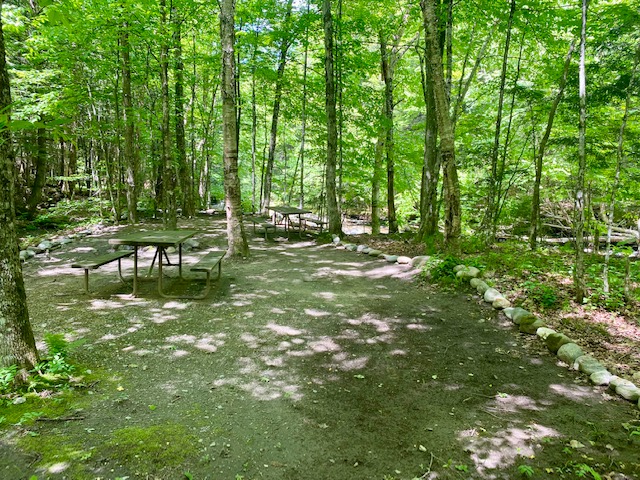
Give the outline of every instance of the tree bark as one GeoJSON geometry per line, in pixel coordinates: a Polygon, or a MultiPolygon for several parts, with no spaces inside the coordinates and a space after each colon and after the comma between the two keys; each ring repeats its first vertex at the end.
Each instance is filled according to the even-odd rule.
{"type": "Polygon", "coordinates": [[[582,0],[582,20],[580,44],[579,87],[579,133],[578,156],[578,167],[575,190],[575,217],[574,221],[575,241],[575,260],[573,280],[574,279],[575,299],[578,304],[582,304],[586,294],[584,252],[585,198],[586,145],[586,77],[585,64],[586,42],[586,28],[589,0],[582,0]]]}
{"type": "Polygon", "coordinates": [[[46,130],[43,128],[38,128],[37,133],[36,148],[34,165],[35,167],[35,174],[33,183],[31,189],[31,193],[28,200],[28,209],[29,217],[33,218],[35,215],[37,207],[42,198],[42,194],[46,179],[47,159],[46,138],[46,130]]]}
{"type": "Polygon", "coordinates": [[[540,221],[540,189],[543,166],[543,161],[547,144],[553,125],[557,108],[562,98],[567,81],[568,74],[572,56],[575,46],[575,41],[571,42],[565,61],[563,73],[559,83],[559,89],[552,103],[545,131],[539,145],[535,160],[535,177],[532,201],[529,244],[532,250],[537,249],[537,240],[539,235],[540,221]]]}
{"type": "Polygon", "coordinates": [[[325,58],[325,73],[326,101],[325,105],[327,118],[327,145],[326,178],[327,208],[329,223],[329,233],[336,235],[342,235],[341,217],[336,196],[336,173],[337,151],[337,126],[336,103],[336,93],[333,60],[334,45],[333,36],[333,26],[331,10],[331,0],[323,0],[323,15],[325,58]]]}
{"type": "Polygon", "coordinates": [[[161,153],[163,169],[162,173],[163,207],[163,223],[166,229],[175,229],[177,226],[177,216],[176,193],[177,177],[174,162],[171,138],[170,121],[170,107],[168,66],[169,60],[169,48],[167,32],[168,22],[166,0],[160,0],[161,18],[160,70],[161,86],[162,120],[162,128],[161,153]]]}
{"type": "Polygon", "coordinates": [[[236,99],[235,62],[235,0],[220,0],[220,32],[222,52],[222,90],[223,112],[223,155],[224,175],[225,205],[227,224],[228,249],[227,254],[232,257],[246,257],[249,253],[248,245],[242,220],[241,189],[238,171],[238,137],[236,99]]]}
{"type": "Polygon", "coordinates": [[[486,207],[480,228],[487,244],[492,244],[495,239],[495,231],[494,227],[496,219],[499,201],[497,197],[498,195],[499,172],[498,163],[504,95],[508,65],[509,52],[513,21],[516,7],[516,0],[511,0],[511,3],[504,50],[500,81],[498,105],[495,127],[494,140],[491,156],[491,167],[488,192],[486,198],[486,207]]]}
{"type": "Polygon", "coordinates": [[[380,188],[382,180],[383,156],[385,149],[385,142],[386,138],[385,129],[381,125],[375,147],[374,161],[372,181],[371,216],[371,222],[372,234],[376,235],[380,234],[380,188]]]}
{"type": "Polygon", "coordinates": [[[423,163],[421,183],[420,212],[420,224],[417,236],[418,241],[432,243],[438,231],[438,224],[439,214],[437,194],[441,164],[437,146],[437,123],[432,74],[423,54],[420,56],[422,89],[425,105],[425,123],[424,142],[423,163]]]}
{"type": "Polygon", "coordinates": [[[617,190],[619,186],[621,171],[626,161],[626,156],[624,150],[624,143],[625,133],[631,105],[631,100],[637,72],[640,61],[640,44],[637,45],[634,62],[629,81],[622,120],[618,136],[618,140],[616,160],[616,169],[613,183],[611,187],[609,205],[607,219],[607,238],[605,250],[605,258],[603,270],[603,293],[608,296],[610,292],[609,281],[609,266],[610,260],[611,240],[613,228],[614,214],[617,190]]]}
{"type": "MultiPolygon", "coordinates": [[[[34,338],[30,324],[23,278],[19,256],[18,239],[15,227],[15,192],[16,174],[14,168],[11,132],[5,128],[0,130],[0,367],[17,366],[19,370],[18,381],[23,382],[27,381],[29,371],[33,369],[39,360],[34,338]]],[[[1,15],[2,11],[2,1],[0,0],[0,111],[8,114],[11,103],[11,93],[7,67],[1,15]]]]}
{"type": "MultiPolygon", "coordinates": [[[[134,144],[134,128],[133,107],[131,83],[131,67],[129,33],[129,22],[125,19],[122,25],[122,29],[120,34],[121,54],[123,109],[124,133],[124,157],[126,181],[126,195],[128,215],[129,222],[133,224],[137,223],[137,201],[138,193],[137,180],[139,167],[134,144]]],[[[127,16],[127,11],[122,13],[127,16]]]]}
{"type": "Polygon", "coordinates": [[[195,214],[194,183],[194,174],[193,163],[189,164],[187,161],[185,129],[184,102],[184,65],[182,52],[181,24],[182,20],[178,14],[174,5],[172,12],[172,22],[174,29],[173,35],[174,55],[174,75],[175,79],[174,92],[175,133],[176,155],[176,161],[179,173],[181,195],[182,199],[182,215],[191,219],[195,214]]]}
{"type": "Polygon", "coordinates": [[[381,55],[381,74],[384,84],[384,106],[382,119],[383,123],[385,138],[384,144],[386,155],[387,187],[387,213],[389,228],[389,233],[398,233],[398,227],[395,203],[395,160],[394,137],[394,91],[393,87],[394,63],[393,52],[389,51],[384,33],[381,31],[379,35],[379,39],[381,55]]]}
{"type": "Polygon", "coordinates": [[[421,7],[423,15],[423,21],[427,40],[427,62],[429,63],[433,78],[434,94],[440,139],[441,157],[443,168],[443,176],[445,208],[445,244],[447,248],[454,251],[459,249],[459,242],[461,231],[461,219],[460,190],[455,157],[455,141],[453,127],[449,111],[449,102],[447,96],[442,61],[442,56],[438,41],[437,19],[433,0],[421,0],[421,7]]]}
{"type": "MultiPolygon", "coordinates": [[[[287,59],[288,50],[291,44],[291,39],[286,37],[281,40],[278,58],[278,64],[273,107],[267,163],[264,178],[262,201],[261,210],[265,211],[270,202],[272,186],[272,179],[277,139],[278,124],[281,105],[283,82],[287,59]]],[[[291,16],[292,4],[292,0],[288,0],[284,23],[287,25],[291,16]]]]}

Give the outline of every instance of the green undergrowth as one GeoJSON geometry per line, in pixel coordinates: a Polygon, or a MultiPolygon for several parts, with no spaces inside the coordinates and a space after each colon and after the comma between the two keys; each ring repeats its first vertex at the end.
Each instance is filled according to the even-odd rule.
{"type": "MultiPolygon", "coordinates": [[[[571,300],[573,296],[573,280],[574,252],[570,246],[541,246],[534,252],[523,242],[510,241],[496,244],[490,248],[478,249],[473,244],[463,245],[463,252],[458,257],[442,254],[433,256],[424,268],[426,272],[423,276],[431,281],[443,284],[455,283],[454,265],[461,264],[477,267],[481,269],[485,281],[490,284],[495,283],[497,288],[512,298],[516,298],[521,306],[537,311],[567,311],[571,309],[571,300]]],[[[626,258],[613,255],[610,259],[609,268],[610,293],[605,294],[603,290],[604,255],[588,254],[585,258],[585,280],[588,293],[585,305],[588,308],[601,308],[622,313],[634,310],[640,301],[640,285],[637,280],[640,275],[640,262],[630,262],[630,278],[628,294],[625,298],[625,268],[626,258]]]]}
{"type": "Polygon", "coordinates": [[[98,380],[99,376],[91,370],[84,369],[81,365],[76,365],[69,359],[73,349],[78,347],[82,342],[67,343],[61,334],[45,334],[45,342],[47,346],[47,356],[30,372],[26,382],[18,382],[18,370],[16,366],[0,368],[0,428],[9,428],[13,426],[31,426],[39,417],[52,418],[57,418],[63,415],[72,408],[78,408],[78,397],[77,392],[85,390],[90,384],[98,380]]]}

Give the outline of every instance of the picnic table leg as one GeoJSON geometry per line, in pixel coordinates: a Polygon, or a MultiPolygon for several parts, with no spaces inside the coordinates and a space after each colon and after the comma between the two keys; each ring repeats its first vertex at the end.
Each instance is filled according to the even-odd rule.
{"type": "Polygon", "coordinates": [[[133,287],[132,296],[136,297],[138,290],[138,248],[136,245],[134,248],[134,262],[133,283],[133,287]]]}
{"type": "Polygon", "coordinates": [[[85,268],[84,271],[84,289],[86,294],[90,293],[89,292],[89,288],[88,284],[89,278],[88,280],[89,274],[88,268],[85,268]]]}
{"type": "Polygon", "coordinates": [[[155,253],[153,258],[152,263],[149,268],[146,276],[149,277],[151,276],[152,272],[156,259],[157,258],[158,258],[160,250],[160,247],[158,247],[156,253],[155,253]]]}
{"type": "Polygon", "coordinates": [[[159,294],[163,297],[165,296],[163,292],[163,287],[162,258],[162,247],[159,246],[158,249],[159,256],[158,267],[158,290],[159,294]]]}

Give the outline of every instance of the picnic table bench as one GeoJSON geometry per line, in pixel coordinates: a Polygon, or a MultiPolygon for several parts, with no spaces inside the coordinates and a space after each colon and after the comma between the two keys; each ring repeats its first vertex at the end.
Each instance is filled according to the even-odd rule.
{"type": "Polygon", "coordinates": [[[300,219],[304,225],[303,229],[307,230],[306,229],[307,223],[311,223],[318,228],[320,233],[324,232],[323,231],[329,223],[329,222],[314,215],[304,215],[300,217],[300,219]]]}
{"type": "Polygon", "coordinates": [[[253,223],[253,231],[255,235],[257,225],[260,225],[264,230],[265,239],[269,238],[268,237],[268,233],[271,232],[276,233],[276,225],[270,221],[270,218],[268,217],[257,215],[245,215],[244,218],[249,221],[253,223]]]}
{"type": "Polygon", "coordinates": [[[211,285],[211,273],[217,266],[217,275],[215,280],[219,279],[221,275],[222,260],[226,252],[222,251],[211,251],[203,257],[189,269],[192,271],[197,272],[202,272],[206,273],[206,284],[204,290],[199,294],[194,296],[174,295],[165,294],[162,288],[162,279],[159,280],[158,289],[160,295],[165,298],[199,299],[204,299],[209,293],[211,285]]]}
{"type": "Polygon", "coordinates": [[[88,283],[89,275],[89,270],[94,270],[102,266],[117,260],[118,262],[118,275],[121,281],[125,282],[125,281],[122,275],[121,266],[121,259],[130,256],[134,253],[133,249],[128,251],[124,250],[122,251],[117,251],[97,256],[89,257],[76,262],[71,265],[72,268],[80,268],[84,269],[84,289],[85,293],[89,293],[88,283]]]}

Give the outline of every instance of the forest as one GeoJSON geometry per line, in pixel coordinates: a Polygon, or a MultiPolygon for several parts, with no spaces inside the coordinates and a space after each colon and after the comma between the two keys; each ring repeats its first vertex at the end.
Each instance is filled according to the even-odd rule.
{"type": "MultiPolygon", "coordinates": [[[[323,5],[309,1],[240,1],[235,8],[235,108],[242,211],[253,212],[276,203],[304,204],[327,216],[329,191],[334,189],[341,214],[367,217],[376,232],[381,222],[392,233],[411,229],[419,242],[431,242],[439,236],[477,238],[488,244],[508,236],[528,236],[532,246],[544,235],[571,236],[581,215],[584,235],[605,238],[609,224],[615,238],[634,238],[638,217],[637,119],[638,5],[631,1],[568,2],[546,1],[465,1],[413,2],[341,2],[323,5]],[[332,93],[335,97],[335,145],[327,147],[326,45],[332,61],[332,93]],[[449,109],[444,129],[438,119],[438,101],[449,109]],[[580,95],[580,71],[584,71],[585,96],[580,95]],[[331,22],[329,44],[325,34],[326,21],[331,22]],[[327,165],[336,168],[328,183],[327,165]],[[438,31],[424,28],[432,20],[438,31]],[[586,29],[581,43],[583,12],[586,29]],[[328,162],[328,148],[336,155],[328,162]]],[[[35,220],[58,202],[79,202],[99,215],[131,223],[162,208],[189,217],[224,200],[222,55],[217,3],[185,0],[124,2],[79,1],[3,2],[3,24],[12,98],[11,119],[17,175],[16,206],[19,217],[35,220]]]]}
{"type": "Polygon", "coordinates": [[[419,478],[464,478],[471,465],[485,478],[528,478],[543,472],[562,478],[605,478],[640,471],[635,455],[640,429],[637,410],[625,402],[610,415],[606,384],[557,373],[557,365],[530,338],[507,331],[503,307],[524,311],[548,331],[600,358],[617,380],[631,384],[636,404],[640,377],[639,261],[640,229],[640,3],[636,0],[321,0],[0,0],[0,407],[0,470],[77,478],[152,474],[167,478],[205,478],[220,467],[226,478],[352,478],[419,478]],[[175,231],[179,225],[197,229],[224,269],[213,303],[166,302],[136,297],[138,250],[135,246],[133,295],[92,272],[103,293],[91,297],[85,268],[85,296],[78,293],[72,262],[85,250],[107,249],[119,259],[134,252],[115,252],[101,233],[150,227],[175,231]],[[242,221],[282,204],[307,209],[328,226],[325,233],[271,238],[252,235],[242,221]],[[504,306],[482,311],[483,300],[456,278],[454,268],[482,271],[484,287],[505,291],[504,306]],[[407,274],[400,262],[382,267],[360,254],[366,249],[422,262],[412,285],[397,280],[407,274]],[[57,233],[77,244],[29,262],[20,253],[57,233]],[[511,445],[496,465],[487,460],[495,444],[511,445]],[[282,427],[303,424],[302,441],[282,427]]]}

